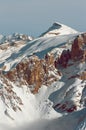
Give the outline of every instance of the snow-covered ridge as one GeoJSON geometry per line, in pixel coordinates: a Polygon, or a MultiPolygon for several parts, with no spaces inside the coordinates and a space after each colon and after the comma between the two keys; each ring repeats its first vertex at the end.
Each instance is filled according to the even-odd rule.
{"type": "Polygon", "coordinates": [[[72,34],[77,33],[79,32],[73,29],[72,28],[60,23],[56,22],[54,23],[53,24],[46,32],[45,32],[40,35],[42,36],[47,37],[58,36],[56,35],[61,35],[72,34]]]}
{"type": "MultiPolygon", "coordinates": [[[[65,46],[67,42],[68,42],[76,37],[79,33],[77,33],[75,34],[61,35],[53,37],[41,37],[28,42],[22,41],[21,40],[19,41],[14,42],[12,45],[12,46],[7,45],[10,43],[5,43],[0,46],[1,50],[0,48],[1,53],[0,58],[0,64],[1,70],[4,66],[4,71],[8,71],[12,68],[24,58],[24,57],[34,55],[34,54],[41,58],[43,58],[45,54],[55,48],[63,46],[65,46]],[[4,48],[6,49],[3,49],[4,48]]],[[[59,50],[61,50],[60,48],[59,50]]]]}
{"type": "Polygon", "coordinates": [[[32,37],[25,34],[14,33],[14,34],[6,36],[0,35],[0,44],[9,43],[11,43],[22,40],[25,41],[31,41],[33,38],[32,37]]]}

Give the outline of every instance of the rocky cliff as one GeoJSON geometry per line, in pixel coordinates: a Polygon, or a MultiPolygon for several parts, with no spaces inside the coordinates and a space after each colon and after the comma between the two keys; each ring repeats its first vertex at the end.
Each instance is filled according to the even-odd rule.
{"type": "Polygon", "coordinates": [[[49,54],[46,54],[44,59],[40,59],[36,56],[34,55],[29,58],[27,58],[22,61],[18,64],[17,64],[16,68],[12,69],[12,70],[5,74],[5,77],[12,81],[12,82],[17,83],[18,80],[18,86],[24,85],[28,85],[28,86],[31,90],[33,93],[37,93],[39,89],[41,86],[42,85],[46,85],[48,86],[53,82],[57,80],[58,80],[59,76],[60,76],[58,70],[55,68],[54,63],[54,59],[53,55],[48,53],[49,54]]]}

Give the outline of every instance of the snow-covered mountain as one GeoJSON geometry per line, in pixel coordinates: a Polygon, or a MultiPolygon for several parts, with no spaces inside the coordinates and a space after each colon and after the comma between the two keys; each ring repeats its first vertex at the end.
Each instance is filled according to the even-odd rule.
{"type": "Polygon", "coordinates": [[[0,35],[0,44],[7,43],[13,44],[11,43],[22,40],[23,41],[31,41],[33,38],[32,37],[25,34],[14,33],[14,34],[6,36],[0,35]]]}
{"type": "Polygon", "coordinates": [[[33,39],[25,35],[15,34],[1,38],[0,51],[0,130],[10,130],[14,129],[19,130],[60,130],[86,130],[86,33],[81,33],[65,25],[58,23],[54,23],[52,27],[51,27],[44,33],[39,38],[33,39]]]}
{"type": "Polygon", "coordinates": [[[51,37],[59,35],[73,34],[77,33],[77,31],[63,24],[55,22],[56,23],[52,23],[54,24],[45,32],[41,34],[41,36],[46,37],[51,37]]]}

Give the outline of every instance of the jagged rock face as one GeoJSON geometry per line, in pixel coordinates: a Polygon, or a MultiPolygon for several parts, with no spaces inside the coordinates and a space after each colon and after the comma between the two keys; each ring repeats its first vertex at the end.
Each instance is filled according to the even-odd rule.
{"type": "MultiPolygon", "coordinates": [[[[86,33],[79,35],[74,41],[72,45],[71,52],[71,56],[72,60],[77,61],[83,62],[86,61],[86,33]]],[[[80,80],[85,80],[86,78],[86,71],[83,71],[85,72],[81,72],[83,73],[79,75],[78,78],[82,79],[80,80]]]]}
{"type": "Polygon", "coordinates": [[[18,96],[16,96],[18,95],[14,92],[13,87],[10,83],[6,77],[4,77],[3,73],[2,75],[1,73],[0,78],[2,82],[2,84],[0,81],[0,97],[5,105],[6,105],[8,109],[10,107],[15,111],[19,110],[22,111],[21,106],[22,105],[23,105],[21,98],[18,96]]]}
{"type": "Polygon", "coordinates": [[[37,93],[42,84],[47,85],[47,86],[53,82],[54,81],[58,79],[59,72],[55,69],[54,62],[54,58],[52,54],[47,54],[45,57],[45,59],[40,59],[36,56],[33,56],[24,60],[17,65],[16,68],[10,71],[6,74],[4,75],[13,82],[20,81],[18,82],[20,87],[20,85],[29,85],[29,88],[30,86],[32,92],[35,93],[37,93]],[[56,75],[51,72],[54,72],[55,71],[56,75]]]}
{"type": "Polygon", "coordinates": [[[69,60],[71,60],[75,62],[76,61],[82,61],[82,62],[86,60],[86,33],[85,33],[83,34],[82,34],[76,37],[73,42],[71,48],[71,50],[67,49],[69,50],[63,50],[63,51],[60,57],[55,60],[55,66],[57,69],[59,64],[60,65],[65,68],[69,65],[68,64],[69,60]]]}
{"type": "Polygon", "coordinates": [[[61,55],[59,59],[58,60],[59,65],[60,63],[65,69],[67,67],[68,63],[68,62],[71,58],[70,50],[64,50],[61,55]]]}
{"type": "Polygon", "coordinates": [[[80,60],[84,61],[86,58],[86,46],[85,48],[86,44],[86,35],[85,37],[86,34],[82,34],[84,35],[79,35],[74,41],[72,45],[71,52],[71,58],[74,60],[80,60]]]}

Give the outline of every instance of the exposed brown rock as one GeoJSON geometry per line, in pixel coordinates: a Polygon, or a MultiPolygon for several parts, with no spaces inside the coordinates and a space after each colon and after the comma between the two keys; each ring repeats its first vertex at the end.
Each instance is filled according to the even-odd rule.
{"type": "Polygon", "coordinates": [[[55,62],[55,67],[59,66],[58,65],[58,64],[65,68],[67,67],[68,63],[68,62],[71,58],[71,55],[70,50],[64,50],[61,55],[55,62]]]}
{"type": "Polygon", "coordinates": [[[86,37],[83,33],[83,37],[82,35],[77,36],[77,37],[74,41],[72,45],[71,52],[71,58],[74,60],[82,60],[82,61],[86,60],[86,37]]]}
{"type": "Polygon", "coordinates": [[[10,81],[15,81],[16,80],[16,76],[17,72],[16,74],[16,69],[12,69],[14,70],[8,72],[6,76],[9,77],[10,81]],[[15,77],[14,75],[15,73],[15,77]]]}
{"type": "Polygon", "coordinates": [[[79,77],[81,80],[86,80],[86,71],[85,71],[81,73],[79,77]]]}
{"type": "Polygon", "coordinates": [[[35,93],[37,93],[42,84],[44,84],[48,86],[49,85],[53,82],[57,80],[58,75],[61,76],[60,72],[56,71],[56,75],[54,75],[51,73],[49,72],[54,72],[52,71],[56,70],[54,64],[54,57],[53,55],[48,53],[47,55],[46,53],[45,59],[39,59],[37,56],[33,55],[32,57],[25,59],[18,64],[15,69],[13,69],[6,74],[4,75],[13,82],[16,82],[18,79],[19,83],[19,87],[20,86],[25,84],[30,86],[28,87],[30,87],[32,92],[35,93]]]}
{"type": "Polygon", "coordinates": [[[77,61],[81,61],[82,62],[86,60],[86,33],[83,34],[79,35],[74,39],[74,40],[72,44],[71,50],[67,49],[69,50],[63,50],[63,51],[60,57],[56,59],[54,63],[56,68],[59,66],[57,65],[60,65],[65,68],[68,66],[74,65],[72,64],[68,64],[69,60],[73,60],[74,62],[77,61]]]}

